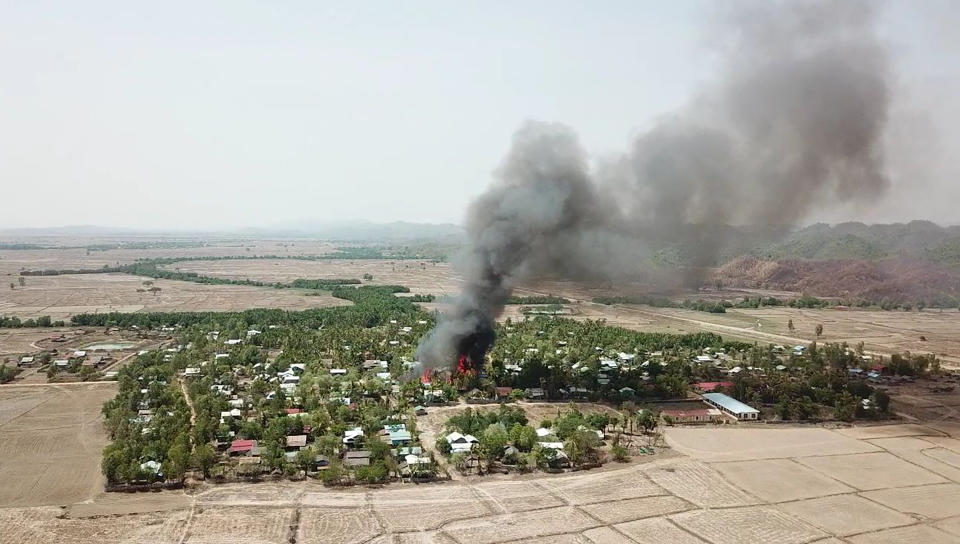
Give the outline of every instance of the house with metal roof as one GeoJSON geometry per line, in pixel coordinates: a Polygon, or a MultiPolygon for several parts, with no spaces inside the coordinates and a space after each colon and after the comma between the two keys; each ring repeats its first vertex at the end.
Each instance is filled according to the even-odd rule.
{"type": "Polygon", "coordinates": [[[756,409],[722,393],[704,393],[702,397],[706,403],[739,420],[757,420],[760,412],[756,409]]]}

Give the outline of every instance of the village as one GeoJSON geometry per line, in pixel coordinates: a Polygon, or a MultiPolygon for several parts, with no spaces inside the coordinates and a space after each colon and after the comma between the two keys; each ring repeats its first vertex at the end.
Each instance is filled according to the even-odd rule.
{"type": "MultiPolygon", "coordinates": [[[[103,469],[111,486],[162,483],[181,485],[187,476],[218,482],[254,481],[266,478],[314,478],[328,485],[450,479],[452,470],[463,473],[577,470],[654,453],[664,446],[659,427],[663,425],[744,424],[761,421],[828,421],[877,420],[889,417],[889,397],[884,388],[938,370],[935,359],[896,357],[899,367],[878,363],[858,349],[837,345],[762,346],[726,341],[712,334],[680,336],[638,333],[594,323],[544,316],[505,322],[486,366],[480,372],[427,371],[411,357],[418,339],[431,325],[430,315],[413,313],[385,319],[382,325],[364,329],[324,326],[316,330],[265,322],[242,328],[238,320],[229,331],[209,325],[163,327],[176,341],[168,348],[140,351],[126,366],[107,377],[119,380],[119,394],[104,409],[113,444],[104,451],[103,469]],[[555,417],[531,416],[541,406],[550,407],[555,417]],[[447,416],[442,422],[431,416],[438,410],[447,416]]],[[[76,351],[59,372],[83,376],[88,358],[76,351]]]]}
{"type": "MultiPolygon", "coordinates": [[[[530,536],[575,535],[602,544],[615,532],[642,543],[680,538],[676,524],[710,542],[754,542],[751,526],[778,540],[823,534],[794,520],[799,516],[830,534],[848,534],[856,528],[908,523],[899,513],[877,514],[865,503],[879,474],[895,488],[920,482],[924,497],[940,491],[938,477],[960,480],[948,467],[950,443],[935,422],[949,416],[957,375],[930,352],[878,352],[870,346],[832,337],[840,311],[816,309],[801,324],[810,334],[823,321],[827,332],[790,341],[632,326],[580,311],[590,306],[569,302],[577,314],[525,311],[556,304],[556,297],[523,297],[495,324],[496,341],[477,368],[458,373],[456,363],[429,367],[417,359],[417,345],[436,324],[440,308],[420,288],[410,293],[391,281],[389,285],[320,283],[349,304],[318,308],[188,312],[101,312],[76,315],[63,327],[5,329],[12,373],[0,396],[12,422],[2,428],[10,460],[3,473],[13,538],[37,539],[39,527],[53,540],[109,526],[120,534],[143,526],[188,542],[222,537],[222,526],[240,527],[268,542],[363,542],[381,535],[438,542],[464,542],[468,534],[490,543],[530,536]],[[802,506],[794,501],[829,502],[839,491],[851,510],[872,516],[837,528],[802,506]],[[65,459],[59,448],[37,451],[38,436],[78,444],[65,459]],[[747,521],[735,524],[706,524],[718,504],[747,521]],[[769,494],[759,480],[797,478],[793,491],[769,494]],[[856,466],[866,463],[872,476],[864,480],[856,466]],[[43,472],[29,469],[54,455],[43,472]],[[825,485],[822,473],[846,483],[825,485]],[[51,421],[78,422],[48,430],[51,421]],[[517,530],[505,536],[498,526],[505,524],[517,530]]],[[[898,512],[908,507],[879,495],[898,512]]],[[[928,509],[934,520],[950,514],[928,509]]],[[[326,277],[343,275],[339,265],[326,277]]]]}

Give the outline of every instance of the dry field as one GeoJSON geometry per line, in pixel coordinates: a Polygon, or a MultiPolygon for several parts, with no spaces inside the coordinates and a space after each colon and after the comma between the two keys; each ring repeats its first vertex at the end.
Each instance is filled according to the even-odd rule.
{"type": "Polygon", "coordinates": [[[169,265],[165,268],[209,276],[233,279],[246,279],[270,282],[290,282],[298,278],[313,279],[336,278],[361,279],[365,273],[372,275],[374,279],[370,283],[376,285],[397,284],[409,287],[412,293],[442,295],[455,295],[459,290],[460,280],[455,276],[448,263],[437,263],[415,260],[377,260],[373,259],[309,261],[278,259],[257,260],[186,261],[169,265]]]}
{"type": "Polygon", "coordinates": [[[616,466],[611,470],[515,478],[498,476],[426,485],[394,484],[385,487],[329,490],[313,482],[204,486],[190,493],[108,496],[62,508],[13,506],[0,509],[0,544],[28,542],[96,542],[100,544],[137,542],[220,543],[383,543],[501,544],[519,542],[589,544],[768,544],[925,542],[934,544],[960,541],[960,478],[951,463],[960,457],[960,441],[919,424],[835,429],[812,427],[669,428],[666,441],[684,456],[616,466]],[[903,454],[910,451],[927,459],[922,467],[903,454]]]}
{"type": "Polygon", "coordinates": [[[91,384],[37,385],[0,385],[0,501],[0,505],[13,506],[61,505],[86,500],[101,492],[103,483],[99,468],[100,451],[108,442],[101,421],[100,407],[116,393],[116,384],[91,384]]]}
{"type": "MultiPolygon", "coordinates": [[[[949,366],[960,366],[960,315],[955,311],[894,312],[824,309],[771,308],[735,310],[720,314],[632,305],[607,306],[590,303],[592,297],[644,292],[645,285],[612,286],[608,284],[552,281],[526,282],[515,289],[518,295],[550,294],[570,298],[577,319],[606,319],[608,323],[634,329],[677,333],[711,331],[736,339],[787,344],[812,342],[816,324],[824,324],[823,341],[865,342],[868,352],[887,353],[905,350],[936,353],[949,366]],[[791,318],[796,328],[792,334],[786,327],[791,318]]],[[[118,274],[27,278],[27,288],[1,291],[0,314],[33,317],[45,315],[60,319],[81,312],[231,310],[255,307],[276,307],[294,309],[327,306],[346,303],[328,296],[307,297],[299,291],[239,286],[216,286],[167,281],[155,282],[162,290],[158,296],[136,292],[144,278],[118,274]]],[[[225,278],[288,282],[298,278],[358,278],[371,273],[373,284],[398,284],[408,286],[414,294],[456,295],[462,282],[449,264],[409,260],[336,260],[310,261],[284,259],[182,261],[167,268],[225,278]]],[[[0,275],[8,275],[12,281],[20,269],[89,268],[128,263],[140,258],[245,255],[315,255],[329,252],[334,246],[323,242],[262,240],[220,242],[207,247],[144,250],[122,249],[89,253],[81,249],[0,251],[0,275]]],[[[774,295],[787,298],[790,293],[742,290],[698,293],[694,297],[735,298],[747,295],[774,295]]],[[[510,307],[505,316],[518,317],[519,307],[510,307]]],[[[438,304],[427,304],[428,310],[443,306],[438,304]]]]}
{"type": "Polygon", "coordinates": [[[77,329],[66,327],[62,328],[31,328],[9,329],[0,329],[0,358],[24,354],[34,353],[39,351],[44,348],[39,343],[53,336],[59,336],[60,334],[71,335],[77,329]]]}
{"type": "MultiPolygon", "coordinates": [[[[608,306],[591,303],[593,297],[641,290],[641,286],[613,287],[609,285],[557,281],[526,282],[516,289],[516,294],[525,296],[543,294],[563,296],[572,300],[576,319],[606,319],[610,324],[638,330],[680,333],[708,331],[739,339],[786,344],[808,343],[816,339],[814,329],[817,324],[825,325],[821,341],[857,343],[863,341],[868,351],[885,354],[904,351],[936,353],[947,365],[960,366],[960,315],[956,310],[919,312],[781,308],[731,309],[725,314],[712,314],[681,309],[655,308],[639,305],[618,305],[608,306]],[[793,319],[795,332],[788,331],[787,322],[793,319]]],[[[415,261],[339,260],[325,261],[258,260],[254,261],[194,261],[171,265],[181,270],[234,279],[246,278],[267,281],[291,281],[297,278],[358,278],[367,273],[374,275],[373,284],[398,284],[410,287],[412,292],[448,295],[457,294],[460,280],[448,264],[415,261]]],[[[765,291],[732,291],[720,293],[727,298],[758,295],[788,297],[796,294],[765,291]]],[[[503,317],[519,317],[519,306],[510,306],[503,317]]],[[[442,304],[427,304],[427,309],[444,308],[442,304]]],[[[693,297],[708,297],[713,293],[704,293],[693,297]]]]}
{"type": "MultiPolygon", "coordinates": [[[[10,496],[2,497],[0,542],[287,542],[291,535],[299,542],[430,542],[459,544],[520,542],[633,543],[902,542],[921,537],[930,542],[953,542],[960,537],[960,476],[953,479],[936,474],[953,466],[938,459],[945,450],[960,458],[960,442],[918,424],[833,430],[820,428],[669,429],[667,441],[686,457],[623,466],[611,471],[518,479],[494,478],[429,485],[392,485],[382,489],[326,490],[313,483],[208,486],[193,494],[173,493],[103,497],[83,502],[97,493],[93,487],[85,494],[42,495],[32,503],[10,496]],[[908,450],[930,457],[925,469],[898,456],[908,450]],[[30,504],[71,504],[69,509],[23,507],[30,504]]],[[[3,396],[0,432],[7,443],[9,425],[32,416],[53,390],[46,386],[3,396]]]]}
{"type": "Polygon", "coordinates": [[[578,305],[577,319],[606,319],[609,324],[637,330],[679,333],[702,332],[714,332],[733,339],[788,345],[809,343],[817,339],[813,331],[817,324],[823,324],[824,330],[819,342],[846,342],[854,347],[862,340],[868,352],[883,354],[908,351],[916,353],[936,353],[946,366],[960,367],[960,314],[956,310],[912,312],[863,311],[857,310],[773,308],[751,309],[730,309],[724,314],[714,314],[683,309],[657,308],[639,305],[604,305],[584,303],[578,305]],[[788,322],[792,319],[796,328],[792,334],[788,329],[788,322]],[[926,341],[919,340],[921,335],[926,337],[926,341]]]}
{"type": "MultiPolygon", "coordinates": [[[[0,275],[19,272],[20,270],[55,269],[87,269],[128,264],[140,259],[174,258],[179,257],[215,257],[265,255],[292,256],[309,256],[324,255],[335,249],[335,245],[323,241],[273,240],[246,240],[242,241],[213,242],[209,245],[202,247],[165,248],[161,249],[116,249],[88,252],[84,249],[0,250],[0,275]]],[[[72,240],[52,240],[30,241],[38,244],[87,245],[101,242],[85,238],[79,238],[72,240]]]]}
{"type": "Polygon", "coordinates": [[[253,308],[268,308],[302,309],[350,304],[346,301],[324,294],[320,296],[306,296],[303,291],[294,290],[226,285],[208,285],[178,281],[156,280],[153,285],[162,288],[158,295],[137,292],[145,278],[124,274],[86,274],[27,278],[27,287],[3,291],[0,300],[0,314],[13,315],[24,318],[48,315],[55,319],[65,319],[78,313],[193,311],[229,311],[253,308]]]}

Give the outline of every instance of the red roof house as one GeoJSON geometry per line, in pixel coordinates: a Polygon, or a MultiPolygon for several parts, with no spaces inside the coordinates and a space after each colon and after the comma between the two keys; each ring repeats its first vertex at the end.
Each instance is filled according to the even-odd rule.
{"type": "Polygon", "coordinates": [[[711,392],[720,387],[731,387],[733,382],[725,381],[719,382],[701,382],[693,384],[693,387],[697,389],[702,392],[711,392]]]}
{"type": "Polygon", "coordinates": [[[227,451],[228,454],[243,453],[250,453],[257,444],[257,440],[233,440],[231,444],[227,451]]]}

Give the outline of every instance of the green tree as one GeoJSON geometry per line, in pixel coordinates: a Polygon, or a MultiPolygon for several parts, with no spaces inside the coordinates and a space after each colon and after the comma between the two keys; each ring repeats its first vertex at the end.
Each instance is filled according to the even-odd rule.
{"type": "Polygon", "coordinates": [[[209,476],[209,472],[217,460],[217,454],[211,445],[206,443],[200,445],[195,448],[193,462],[201,471],[205,478],[209,476]]]}
{"type": "Polygon", "coordinates": [[[336,435],[326,434],[318,438],[315,444],[318,454],[331,456],[336,454],[341,445],[341,441],[336,435]]]}
{"type": "Polygon", "coordinates": [[[494,462],[499,459],[503,452],[505,446],[507,445],[509,438],[506,432],[500,424],[491,424],[485,429],[480,438],[479,448],[481,454],[487,463],[488,467],[494,462]]]}
{"type": "Polygon", "coordinates": [[[331,460],[327,468],[321,472],[321,479],[325,485],[336,485],[342,482],[346,472],[342,464],[337,458],[333,460],[331,460]]]}
{"type": "Polygon", "coordinates": [[[186,439],[186,435],[182,434],[183,439],[178,439],[176,443],[169,448],[167,452],[167,472],[163,475],[170,480],[182,480],[190,463],[190,449],[186,439]]]}
{"type": "Polygon", "coordinates": [[[296,464],[302,471],[307,471],[312,467],[315,462],[316,456],[315,450],[311,447],[305,447],[296,453],[296,464]]]}
{"type": "Polygon", "coordinates": [[[510,439],[514,446],[521,451],[526,452],[531,451],[536,442],[537,436],[535,431],[531,426],[516,424],[511,428],[510,435],[510,439]]]}
{"type": "Polygon", "coordinates": [[[451,446],[446,440],[445,436],[438,436],[435,442],[435,447],[438,452],[444,455],[449,455],[451,452],[451,446]]]}
{"type": "Polygon", "coordinates": [[[872,395],[872,401],[875,405],[880,413],[885,414],[889,412],[890,398],[889,394],[885,391],[881,389],[876,389],[872,395]]]}
{"type": "Polygon", "coordinates": [[[834,407],[836,420],[837,419],[844,421],[852,421],[855,417],[858,403],[857,399],[847,392],[845,391],[837,397],[834,407]]]}
{"type": "Polygon", "coordinates": [[[636,419],[636,425],[641,428],[647,433],[651,432],[657,428],[659,416],[650,409],[642,409],[637,412],[636,419]]]}
{"type": "Polygon", "coordinates": [[[564,451],[571,463],[575,466],[581,466],[586,460],[594,455],[597,438],[596,434],[589,430],[578,430],[570,435],[564,442],[564,451]]]}
{"type": "Polygon", "coordinates": [[[104,452],[101,462],[101,469],[104,475],[107,479],[109,483],[117,483],[124,480],[124,468],[127,463],[127,460],[123,452],[114,444],[110,444],[104,448],[104,452]]]}

